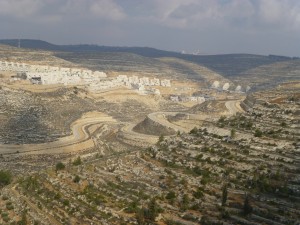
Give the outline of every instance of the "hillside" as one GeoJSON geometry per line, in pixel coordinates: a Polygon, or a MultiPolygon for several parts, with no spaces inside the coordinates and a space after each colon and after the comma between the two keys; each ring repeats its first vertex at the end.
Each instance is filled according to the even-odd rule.
{"type": "MultiPolygon", "coordinates": [[[[47,44],[53,50],[21,48],[5,45],[0,45],[0,63],[0,224],[80,224],[84,225],[95,224],[123,225],[138,224],[182,225],[233,224],[253,225],[260,224],[300,224],[300,154],[299,150],[300,106],[300,77],[300,59],[286,60],[277,56],[271,64],[271,57],[247,55],[203,56],[198,58],[217,68],[224,68],[232,73],[240,71],[238,76],[226,76],[204,65],[173,56],[163,57],[149,57],[131,52],[75,51],[57,50],[55,45],[47,44]],[[253,93],[243,93],[250,84],[253,93]],[[285,81],[273,89],[265,88],[285,81]],[[106,73],[88,71],[84,68],[102,71],[106,73]],[[34,65],[51,65],[55,67],[34,65]],[[256,91],[257,87],[264,91],[256,91]]],[[[37,48],[45,43],[41,41],[36,43],[37,48]]]]}
{"type": "MultiPolygon", "coordinates": [[[[183,54],[175,52],[160,50],[154,48],[142,47],[113,47],[109,46],[87,45],[56,45],[43,41],[39,40],[21,39],[20,42],[23,48],[39,49],[55,51],[80,52],[95,52],[99,53],[108,52],[114,53],[119,52],[131,53],[146,57],[154,58],[167,57],[174,57],[182,59],[188,61],[193,62],[206,67],[216,72],[228,77],[236,76],[246,71],[254,68],[259,66],[271,64],[277,62],[293,60],[293,58],[282,56],[277,56],[271,55],[267,56],[248,54],[234,54],[212,55],[195,55],[183,54]]],[[[18,39],[6,39],[4,40],[0,40],[0,43],[18,47],[18,39]]]]}
{"type": "Polygon", "coordinates": [[[48,51],[30,49],[18,48],[0,44],[0,60],[3,61],[22,62],[32,64],[42,65],[59,66],[64,66],[68,67],[75,66],[75,65],[67,61],[60,58],[54,56],[52,52],[48,51]]]}
{"type": "Polygon", "coordinates": [[[94,70],[98,70],[107,72],[114,71],[128,73],[134,73],[153,75],[168,77],[174,79],[182,79],[206,82],[212,83],[212,80],[222,80],[228,82],[230,82],[221,75],[207,68],[194,63],[176,58],[151,58],[131,53],[119,52],[78,52],[74,53],[70,52],[56,52],[55,56],[87,68],[94,70]]]}
{"type": "Polygon", "coordinates": [[[161,58],[159,59],[162,63],[163,62],[172,68],[178,70],[182,74],[188,74],[190,78],[197,80],[208,81],[211,83],[216,80],[224,82],[230,82],[229,80],[217,73],[211,70],[206,67],[198,65],[198,64],[187,61],[181,59],[173,58],[161,58]]]}
{"type": "Polygon", "coordinates": [[[271,64],[258,67],[244,72],[238,77],[233,80],[240,83],[248,84],[256,89],[261,89],[273,87],[281,83],[289,81],[295,81],[300,80],[300,60],[292,60],[294,61],[279,62],[271,64]]]}
{"type": "Polygon", "coordinates": [[[222,55],[183,55],[179,57],[188,61],[193,62],[211,69],[229,78],[232,77],[238,76],[245,71],[255,68],[259,66],[271,64],[276,62],[287,61],[292,60],[292,58],[279,56],[274,56],[270,55],[268,56],[248,54],[226,54],[222,55]]]}

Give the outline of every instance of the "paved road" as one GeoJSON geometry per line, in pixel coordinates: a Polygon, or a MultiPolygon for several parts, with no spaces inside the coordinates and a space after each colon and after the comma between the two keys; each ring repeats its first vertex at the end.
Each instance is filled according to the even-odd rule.
{"type": "Polygon", "coordinates": [[[232,100],[234,101],[227,101],[225,104],[225,105],[229,112],[229,114],[234,115],[239,112],[242,113],[244,113],[244,111],[241,107],[240,105],[240,101],[236,100],[232,100]]]}
{"type": "Polygon", "coordinates": [[[71,126],[73,135],[66,137],[61,138],[58,140],[53,142],[38,144],[11,145],[4,144],[0,145],[0,154],[24,153],[29,154],[44,154],[63,153],[76,151],[92,147],[94,146],[93,140],[90,137],[88,129],[89,126],[97,124],[100,126],[104,123],[112,123],[117,122],[111,117],[104,114],[100,116],[98,115],[94,117],[92,116],[84,117],[74,122],[71,126]]]}
{"type": "MultiPolygon", "coordinates": [[[[73,135],[66,137],[61,138],[57,141],[47,143],[39,144],[11,145],[4,144],[0,145],[0,154],[12,154],[16,153],[37,154],[50,154],[72,152],[93,147],[94,147],[94,143],[90,136],[88,128],[89,126],[98,124],[99,127],[105,123],[114,123],[118,122],[111,117],[107,115],[103,114],[94,114],[89,116],[85,116],[72,124],[73,135]]],[[[175,116],[178,112],[156,112],[148,115],[149,119],[166,127],[172,129],[176,131],[184,132],[188,132],[190,130],[188,129],[172,123],[167,120],[166,116],[175,116]]],[[[141,141],[144,141],[151,144],[156,142],[157,140],[156,136],[150,135],[141,134],[133,131],[132,129],[134,125],[132,124],[122,128],[121,130],[125,135],[129,139],[141,141]]],[[[230,115],[239,112],[243,113],[244,112],[239,104],[241,102],[236,100],[232,100],[225,103],[230,115]]],[[[196,115],[190,114],[185,114],[191,118],[196,115]]]]}
{"type": "Polygon", "coordinates": [[[133,131],[133,127],[137,124],[129,124],[127,125],[122,127],[121,130],[121,131],[126,139],[130,139],[134,141],[143,142],[147,143],[148,144],[154,144],[158,141],[158,137],[157,136],[144,134],[133,131]]]}
{"type": "Polygon", "coordinates": [[[168,128],[170,128],[176,131],[185,132],[189,131],[186,128],[176,125],[172,123],[167,120],[166,116],[174,116],[180,112],[155,112],[148,115],[148,118],[155,122],[160,124],[168,128]]]}

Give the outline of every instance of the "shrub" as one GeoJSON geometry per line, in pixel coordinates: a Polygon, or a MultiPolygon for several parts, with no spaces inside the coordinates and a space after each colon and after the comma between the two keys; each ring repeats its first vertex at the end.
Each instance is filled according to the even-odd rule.
{"type": "Polygon", "coordinates": [[[200,187],[197,188],[199,189],[195,190],[197,191],[193,193],[193,196],[197,199],[201,198],[205,195],[203,193],[204,189],[200,187]]]}
{"type": "Polygon", "coordinates": [[[2,187],[11,183],[12,177],[11,173],[8,171],[0,170],[0,187],[2,187]]]}
{"type": "Polygon", "coordinates": [[[263,132],[261,130],[257,129],[256,128],[254,135],[256,137],[262,137],[263,132]]]}
{"type": "Polygon", "coordinates": [[[80,157],[79,155],[75,161],[74,159],[73,165],[77,166],[82,164],[82,162],[80,157]]]}
{"type": "Polygon", "coordinates": [[[8,196],[4,196],[6,195],[2,196],[2,200],[5,200],[3,201],[8,200],[8,196]]]}
{"type": "Polygon", "coordinates": [[[12,202],[7,202],[6,204],[6,208],[7,210],[11,210],[14,209],[13,204],[12,206],[12,202]]]}
{"type": "Polygon", "coordinates": [[[252,213],[253,208],[252,207],[250,203],[249,197],[247,193],[244,201],[243,210],[243,214],[246,216],[252,213]]]}
{"type": "Polygon", "coordinates": [[[59,162],[56,164],[56,168],[57,172],[58,170],[62,170],[65,169],[65,165],[61,162],[59,162]]]}
{"type": "Polygon", "coordinates": [[[73,180],[74,183],[79,183],[80,179],[81,178],[77,175],[76,175],[73,180]]]}
{"type": "Polygon", "coordinates": [[[174,191],[170,191],[166,196],[165,198],[169,200],[177,198],[176,197],[176,195],[174,191]]]}

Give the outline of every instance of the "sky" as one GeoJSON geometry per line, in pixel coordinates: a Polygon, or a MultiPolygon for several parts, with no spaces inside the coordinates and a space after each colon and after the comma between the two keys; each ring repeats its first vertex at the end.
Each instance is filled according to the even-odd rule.
{"type": "Polygon", "coordinates": [[[149,47],[180,52],[184,51],[189,53],[196,52],[203,54],[248,53],[267,55],[271,54],[291,56],[300,56],[300,0],[0,0],[0,39],[15,38],[37,39],[47,41],[56,44],[94,44],[112,46],[134,46],[149,47]]]}

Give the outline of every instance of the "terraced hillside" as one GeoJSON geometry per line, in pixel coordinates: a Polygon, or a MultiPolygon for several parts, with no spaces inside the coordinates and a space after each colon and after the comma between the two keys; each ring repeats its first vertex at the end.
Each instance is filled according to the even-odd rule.
{"type": "MultiPolygon", "coordinates": [[[[272,55],[266,56],[250,54],[234,54],[212,55],[196,55],[182,54],[175,52],[165,51],[152,48],[142,47],[113,47],[93,45],[56,45],[40,40],[35,40],[21,39],[22,47],[26,48],[65,52],[69,52],[104,53],[131,53],[146,57],[153,58],[169,57],[182,59],[208,68],[227,77],[237,76],[243,72],[257,67],[259,66],[271,64],[277,62],[288,61],[293,59],[290,57],[278,56],[272,55]]],[[[8,39],[6,40],[0,40],[0,43],[14,46],[18,45],[18,39],[8,39]]]]}
{"type": "Polygon", "coordinates": [[[62,136],[70,135],[70,124],[80,117],[85,112],[95,110],[97,107],[88,99],[83,99],[77,96],[72,89],[61,89],[55,92],[47,93],[32,93],[24,91],[15,90],[4,87],[0,88],[0,103],[1,107],[0,124],[0,142],[8,144],[44,143],[45,142],[53,141],[62,136]]]}
{"type": "Polygon", "coordinates": [[[114,71],[128,73],[135,73],[140,75],[144,74],[146,75],[164,77],[181,80],[183,79],[196,81],[207,82],[211,84],[214,80],[227,81],[228,83],[228,80],[219,74],[204,67],[193,63],[175,58],[158,58],[156,59],[142,56],[130,53],[111,53],[87,52],[65,53],[59,52],[61,53],[55,53],[55,56],[79,65],[87,67],[93,70],[98,70],[108,72],[114,71]]]}
{"type": "Polygon", "coordinates": [[[57,66],[74,67],[75,65],[69,62],[59,58],[55,57],[52,52],[46,51],[27,49],[12,47],[5,45],[0,45],[0,60],[3,61],[22,62],[32,64],[42,65],[57,66]]]}
{"type": "MultiPolygon", "coordinates": [[[[196,63],[173,57],[152,58],[131,53],[78,51],[69,52],[57,51],[56,46],[48,45],[56,51],[34,51],[0,46],[0,60],[16,60],[61,66],[70,65],[106,71],[112,77],[122,73],[165,77],[173,80],[171,87],[158,87],[162,94],[138,94],[136,90],[120,86],[97,92],[89,91],[82,86],[36,85],[23,80],[11,79],[12,72],[4,72],[0,77],[0,125],[0,224],[54,224],[153,225],[193,225],[200,224],[229,225],[233,224],[254,225],[295,225],[300,224],[300,103],[299,60],[276,57],[275,61],[285,61],[271,64],[271,57],[258,58],[252,55],[241,55],[240,61],[234,55],[217,57],[216,68],[244,74],[244,78],[230,76],[230,79],[196,63]],[[265,90],[252,93],[246,97],[244,93],[212,89],[207,86],[213,80],[230,82],[234,78],[235,84],[254,85],[265,90]],[[265,84],[283,82],[275,88],[267,89],[265,84]],[[235,68],[229,67],[235,62],[243,62],[235,68]],[[253,68],[261,63],[265,65],[253,68]]],[[[204,58],[208,65],[214,62],[214,57],[204,58]]]]}
{"type": "Polygon", "coordinates": [[[133,72],[142,73],[147,74],[160,75],[164,73],[167,75],[171,75],[172,69],[167,67],[159,61],[155,59],[140,56],[135,54],[129,53],[119,53],[85,52],[70,53],[64,52],[60,52],[55,54],[56,56],[66,60],[89,68],[93,70],[108,71],[133,72]]]}
{"type": "Polygon", "coordinates": [[[160,61],[163,62],[169,66],[169,67],[174,69],[180,71],[180,76],[182,76],[182,74],[187,74],[185,75],[191,79],[192,79],[200,81],[210,81],[210,83],[213,83],[213,81],[217,80],[223,83],[228,82],[230,83],[230,80],[229,80],[217,73],[203,66],[198,65],[198,64],[183,60],[175,58],[159,58],[160,61]]]}
{"type": "Polygon", "coordinates": [[[226,54],[222,55],[199,55],[201,56],[185,55],[179,57],[191,62],[199,64],[219,73],[228,78],[234,77],[238,76],[245,71],[255,68],[259,66],[271,64],[277,62],[293,60],[289,57],[275,56],[270,55],[268,56],[249,54],[226,54]]]}
{"type": "MultiPolygon", "coordinates": [[[[232,83],[233,82],[244,85],[250,85],[253,90],[266,88],[270,84],[276,84],[282,81],[299,78],[298,68],[300,63],[296,58],[283,57],[279,56],[265,56],[245,54],[213,55],[205,56],[185,55],[176,53],[161,52],[156,55],[152,55],[142,54],[143,51],[131,51],[131,48],[116,48],[110,47],[101,49],[99,46],[90,46],[85,50],[85,46],[76,50],[72,50],[72,46],[65,48],[48,47],[43,42],[33,47],[44,49],[50,49],[56,51],[45,51],[14,48],[2,45],[0,49],[0,60],[20,61],[39,64],[55,65],[86,68],[108,72],[112,72],[133,73],[141,75],[167,77],[167,78],[191,80],[203,82],[207,85],[211,85],[211,81],[216,80],[232,83]],[[69,53],[64,51],[68,49],[69,53]]],[[[150,51],[146,47],[145,52],[150,51]]]]}
{"type": "Polygon", "coordinates": [[[56,52],[36,50],[32,50],[12,47],[5,45],[0,45],[0,60],[4,61],[23,62],[31,64],[70,67],[76,67],[87,68],[94,70],[104,71],[109,73],[112,72],[142,75],[156,77],[156,76],[181,80],[183,79],[187,80],[200,81],[210,85],[213,80],[228,81],[220,75],[208,69],[186,61],[174,58],[164,59],[158,59],[146,57],[130,53],[121,53],[117,52],[113,53],[91,52],[78,52],[74,53],[70,52],[56,52]]]}
{"type": "MultiPolygon", "coordinates": [[[[129,145],[121,135],[121,131],[99,133],[96,137],[97,146],[90,152],[63,162],[59,161],[50,169],[33,173],[18,180],[12,188],[5,188],[1,190],[0,208],[8,207],[9,214],[4,214],[0,220],[21,221],[13,215],[25,215],[26,221],[44,224],[176,224],[243,224],[247,225],[270,224],[300,224],[299,199],[300,181],[299,128],[299,95],[292,88],[285,92],[279,91],[259,93],[254,98],[259,97],[248,113],[219,118],[216,122],[204,121],[202,127],[196,127],[188,133],[181,133],[168,137],[161,136],[156,144],[146,149],[129,145]],[[20,198],[23,204],[19,204],[20,198]]],[[[5,156],[1,160],[6,162],[14,156],[5,156]]],[[[49,156],[49,160],[54,164],[55,160],[49,156]]]]}
{"type": "Polygon", "coordinates": [[[281,83],[288,81],[300,81],[300,60],[292,60],[292,61],[273,63],[273,64],[261,66],[244,72],[238,77],[234,79],[237,82],[248,84],[256,89],[262,89],[267,88],[274,87],[281,83]]]}

